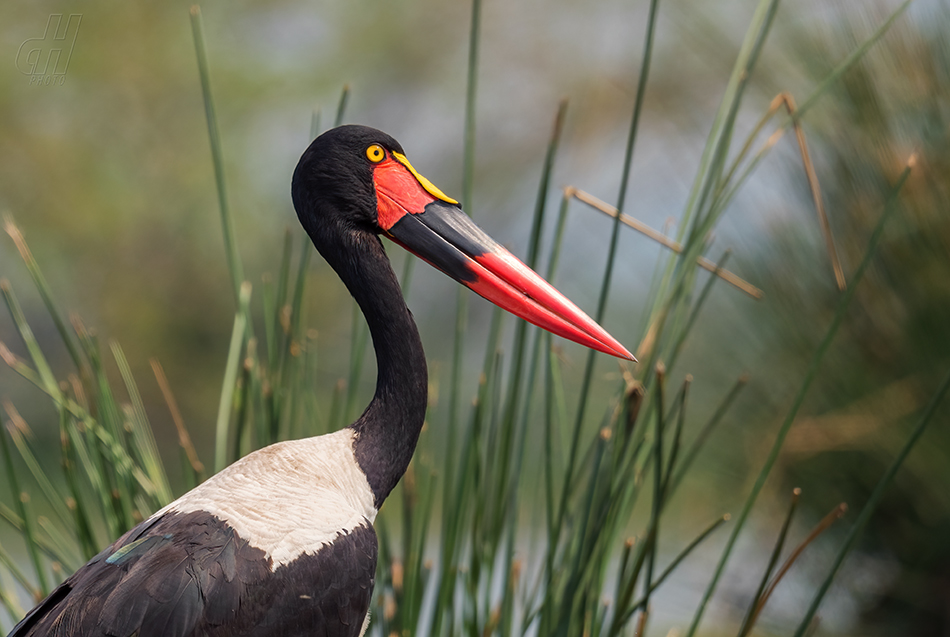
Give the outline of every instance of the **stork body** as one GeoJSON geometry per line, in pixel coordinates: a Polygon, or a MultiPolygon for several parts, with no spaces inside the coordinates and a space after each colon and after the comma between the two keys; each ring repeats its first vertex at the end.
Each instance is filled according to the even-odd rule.
{"type": "Polygon", "coordinates": [[[130,531],[69,578],[14,631],[14,635],[128,636],[231,635],[362,635],[367,623],[377,555],[376,537],[372,527],[376,512],[374,495],[355,459],[352,428],[301,441],[278,443],[244,457],[130,531]]]}
{"type": "Polygon", "coordinates": [[[377,540],[372,525],[379,508],[407,468],[423,424],[427,398],[427,370],[421,340],[378,236],[381,232],[497,304],[556,333],[617,356],[633,358],[621,345],[535,274],[473,225],[456,204],[412,168],[397,141],[377,130],[359,126],[345,126],[326,132],[306,150],[295,172],[292,189],[297,214],[316,247],[349,288],[367,320],[377,357],[377,385],[374,397],[360,418],[346,429],[319,437],[278,443],[247,455],[139,524],[67,579],[17,625],[9,637],[221,637],[233,635],[359,637],[367,630],[377,557],[377,540]]]}

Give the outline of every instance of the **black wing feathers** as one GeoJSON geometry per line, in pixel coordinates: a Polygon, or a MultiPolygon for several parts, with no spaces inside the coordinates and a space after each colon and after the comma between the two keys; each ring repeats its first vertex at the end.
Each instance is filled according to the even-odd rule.
{"type": "Polygon", "coordinates": [[[325,635],[329,637],[358,637],[372,595],[377,549],[375,531],[368,525],[358,527],[320,550],[316,555],[305,555],[271,572],[271,561],[262,550],[252,547],[227,524],[209,514],[201,511],[186,514],[170,513],[133,529],[71,576],[18,624],[9,637],[192,637],[325,635]]]}

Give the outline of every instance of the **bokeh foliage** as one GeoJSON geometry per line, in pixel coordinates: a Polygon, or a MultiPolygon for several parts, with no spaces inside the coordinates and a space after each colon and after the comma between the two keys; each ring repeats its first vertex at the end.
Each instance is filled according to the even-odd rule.
{"type": "MultiPolygon", "coordinates": [[[[583,458],[565,501],[603,503],[602,518],[578,514],[563,531],[549,518],[547,572],[576,573],[580,580],[543,580],[540,622],[610,631],[616,614],[600,605],[600,585],[616,582],[615,600],[652,577],[658,505],[663,502],[663,456],[652,443],[666,431],[667,467],[680,429],[697,432],[745,368],[752,368],[751,386],[682,488],[684,503],[665,514],[663,544],[682,545],[725,508],[739,511],[748,477],[758,471],[775,427],[838,303],[797,155],[784,154],[765,180],[781,196],[763,199],[774,212],[762,232],[722,229],[740,248],[737,269],[766,291],[766,301],[757,305],[716,284],[700,321],[689,323],[702,292],[690,258],[659,263],[679,278],[644,282],[660,250],[575,204],[564,224],[531,222],[527,214],[496,215],[492,209],[526,210],[561,201],[550,183],[532,204],[558,90],[571,97],[554,177],[609,196],[631,174],[629,211],[658,227],[673,214],[690,257],[710,248],[706,239],[732,198],[686,203],[691,170],[714,182],[742,144],[725,144],[723,157],[702,166],[702,135],[733,117],[739,141],[779,89],[806,96],[882,22],[894,7],[846,7],[826,30],[811,28],[819,18],[785,4],[771,16],[778,32],[729,117],[714,115],[738,48],[751,9],[739,3],[714,16],[688,2],[671,2],[659,23],[649,92],[638,89],[648,7],[605,3],[595,12],[570,2],[543,9],[546,26],[525,27],[541,7],[483,8],[478,146],[463,144],[468,9],[421,1],[402,9],[328,4],[318,12],[290,3],[205,6],[207,36],[233,218],[254,301],[238,318],[229,344],[234,299],[221,245],[200,90],[184,5],[89,8],[67,85],[38,93],[7,67],[0,134],[10,151],[2,161],[0,196],[24,228],[60,302],[128,350],[100,345],[89,358],[107,361],[90,375],[89,407],[111,401],[107,381],[120,388],[110,438],[126,439],[120,423],[146,424],[140,413],[148,411],[176,493],[198,476],[176,449],[177,435],[146,361],[158,355],[208,466],[218,421],[217,464],[271,439],[332,428],[352,419],[372,385],[372,367],[355,358],[348,336],[361,334],[341,287],[324,266],[299,278],[302,240],[286,196],[286,179],[311,127],[314,95],[322,106],[318,128],[331,124],[343,80],[354,83],[347,119],[384,127],[404,141],[415,164],[449,192],[467,190],[465,174],[476,174],[469,211],[496,236],[548,237],[565,228],[573,246],[563,251],[559,284],[586,307],[595,307],[601,271],[589,265],[615,240],[619,257],[606,325],[626,342],[639,342],[660,315],[671,323],[656,357],[625,378],[643,384],[621,382],[615,366],[566,346],[562,358],[544,358],[537,336],[506,324],[477,304],[467,334],[461,407],[451,410],[454,290],[419,268],[408,292],[436,371],[430,422],[416,465],[380,524],[388,567],[381,571],[377,630],[413,627],[421,615],[435,532],[446,533],[459,511],[472,516],[453,554],[467,563],[457,576],[465,603],[446,626],[516,632],[532,572],[514,551],[518,533],[558,507],[531,503],[496,467],[497,444],[516,460],[530,434],[583,458]],[[518,373],[517,356],[530,360],[548,389],[543,402],[505,394],[518,373]],[[666,387],[674,408],[663,420],[655,361],[672,362],[682,347],[683,358],[666,387]],[[640,139],[632,167],[623,160],[631,109],[643,97],[640,139]],[[452,477],[444,445],[460,443],[470,456],[455,467],[461,499],[439,485],[452,477]],[[286,415],[268,421],[274,389],[288,389],[286,415]],[[223,363],[229,354],[235,392],[219,403],[223,363]],[[572,416],[585,376],[591,378],[590,408],[572,416]],[[306,354],[291,374],[280,376],[294,346],[306,354]],[[300,280],[306,305],[283,314],[300,280]],[[642,490],[642,505],[629,525],[625,516],[642,490]],[[698,376],[694,391],[681,384],[687,370],[698,376]],[[256,341],[241,340],[247,325],[256,325],[256,341]],[[645,412],[628,417],[635,400],[645,400],[645,412]],[[433,531],[425,522],[439,511],[443,520],[433,531]],[[515,587],[496,608],[497,592],[515,587]],[[464,168],[462,146],[476,159],[464,168]],[[112,363],[128,359],[130,375],[112,363]],[[554,569],[563,558],[577,570],[554,569]]],[[[868,238],[911,152],[918,151],[918,166],[901,193],[900,208],[803,410],[810,420],[795,424],[768,494],[803,485],[805,507],[822,514],[839,501],[863,503],[934,389],[946,363],[945,314],[947,163],[945,13],[928,5],[841,76],[804,121],[848,274],[866,253],[868,238]]],[[[947,440],[931,430],[923,454],[909,456],[915,479],[883,503],[893,524],[872,524],[869,547],[900,561],[895,594],[871,594],[890,622],[936,621],[913,603],[941,564],[930,551],[946,520],[939,484],[947,440]]],[[[130,502],[102,500],[104,525],[77,536],[85,554],[164,500],[153,455],[136,459],[156,471],[147,481],[124,476],[130,502]]],[[[5,374],[0,381],[42,444],[58,450],[59,414],[5,374]]],[[[5,40],[18,45],[45,16],[8,4],[5,40]]],[[[25,312],[45,349],[57,339],[35,296],[24,294],[25,312]]],[[[13,250],[0,252],[0,263],[18,291],[29,288],[13,250]]],[[[759,203],[739,196],[729,213],[744,220],[759,203]]],[[[62,370],[69,352],[51,347],[51,369],[62,370]]],[[[7,322],[1,339],[25,358],[7,322]]],[[[540,454],[526,454],[525,467],[541,472],[540,454]]],[[[753,557],[741,557],[739,571],[759,568],[753,557]]],[[[56,453],[38,460],[54,476],[56,453]]]]}

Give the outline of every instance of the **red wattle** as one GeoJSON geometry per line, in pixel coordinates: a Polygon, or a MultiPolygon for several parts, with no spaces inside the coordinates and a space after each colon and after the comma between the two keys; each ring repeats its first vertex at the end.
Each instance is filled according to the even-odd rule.
{"type": "Polygon", "coordinates": [[[418,214],[423,212],[426,205],[435,200],[433,196],[427,192],[413,175],[401,163],[389,157],[374,167],[373,178],[377,196],[377,204],[378,224],[383,230],[387,231],[401,218],[406,214],[418,214]]]}

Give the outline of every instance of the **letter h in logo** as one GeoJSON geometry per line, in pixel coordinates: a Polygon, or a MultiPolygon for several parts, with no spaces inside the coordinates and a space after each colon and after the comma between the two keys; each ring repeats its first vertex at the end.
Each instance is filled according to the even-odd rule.
{"type": "Polygon", "coordinates": [[[45,32],[41,38],[29,38],[21,44],[16,57],[16,66],[21,73],[32,76],[31,83],[39,77],[41,81],[45,77],[56,80],[60,83],[67,70],[69,62],[81,23],[82,14],[70,14],[63,29],[63,14],[50,14],[45,32]]]}

